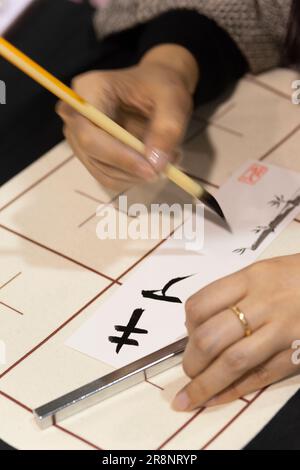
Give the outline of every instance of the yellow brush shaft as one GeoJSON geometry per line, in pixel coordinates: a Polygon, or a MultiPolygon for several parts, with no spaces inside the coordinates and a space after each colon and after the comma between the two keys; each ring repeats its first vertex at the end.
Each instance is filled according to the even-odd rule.
{"type": "MultiPolygon", "coordinates": [[[[87,102],[70,88],[63,83],[23,53],[2,37],[0,37],[0,54],[6,59],[60,99],[68,104],[86,118],[118,140],[143,155],[145,154],[145,145],[138,139],[116,123],[102,112],[87,102]]],[[[200,199],[205,192],[204,188],[187,175],[171,164],[168,164],[165,170],[166,176],[177,185],[192,196],[200,199]]]]}

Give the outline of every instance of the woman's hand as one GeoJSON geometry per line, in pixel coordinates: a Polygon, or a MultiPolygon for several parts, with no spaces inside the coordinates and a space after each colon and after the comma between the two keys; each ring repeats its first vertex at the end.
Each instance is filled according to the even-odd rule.
{"type": "Polygon", "coordinates": [[[173,45],[160,45],[149,51],[138,65],[130,68],[112,71],[92,71],[79,76],[73,80],[73,87],[76,92],[143,141],[146,145],[146,155],[143,156],[130,149],[100,129],[62,102],[58,103],[57,112],[65,122],[64,133],[74,152],[95,178],[105,186],[112,189],[122,189],[142,180],[152,180],[163,170],[168,161],[173,161],[176,157],[176,150],[183,139],[192,108],[192,97],[198,81],[198,66],[192,55],[184,47],[173,45]]]}
{"type": "Polygon", "coordinates": [[[215,282],[196,293],[186,302],[186,315],[189,340],[184,356],[183,365],[185,372],[192,380],[176,397],[173,405],[178,411],[191,410],[196,407],[219,405],[233,400],[287,377],[300,373],[300,351],[292,350],[292,344],[300,346],[300,254],[257,262],[245,269],[215,282]],[[245,338],[243,326],[238,318],[228,307],[236,305],[244,312],[253,334],[245,338]]]}

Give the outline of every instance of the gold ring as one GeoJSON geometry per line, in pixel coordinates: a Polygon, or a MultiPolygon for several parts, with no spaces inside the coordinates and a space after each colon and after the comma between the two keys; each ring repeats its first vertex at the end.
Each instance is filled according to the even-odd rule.
{"type": "Polygon", "coordinates": [[[246,317],[244,313],[242,312],[238,306],[231,306],[230,309],[237,317],[242,325],[244,330],[244,334],[246,338],[252,334],[252,331],[250,327],[246,317]]]}

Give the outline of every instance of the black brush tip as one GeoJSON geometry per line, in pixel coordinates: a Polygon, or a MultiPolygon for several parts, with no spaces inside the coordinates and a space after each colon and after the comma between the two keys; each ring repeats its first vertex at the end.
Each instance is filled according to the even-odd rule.
{"type": "Polygon", "coordinates": [[[225,221],[226,221],[225,215],[224,214],[218,202],[209,192],[205,191],[201,198],[200,197],[201,202],[205,204],[207,206],[220,217],[225,221]]]}

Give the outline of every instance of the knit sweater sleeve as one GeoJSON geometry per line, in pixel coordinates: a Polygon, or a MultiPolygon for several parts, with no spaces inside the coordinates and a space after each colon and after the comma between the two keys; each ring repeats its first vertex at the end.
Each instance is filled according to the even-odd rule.
{"type": "Polygon", "coordinates": [[[99,9],[95,16],[95,25],[98,36],[102,38],[114,33],[128,29],[140,24],[144,24],[170,10],[183,9],[194,10],[212,20],[219,26],[226,31],[239,48],[246,59],[252,72],[258,73],[279,65],[281,58],[292,0],[110,0],[104,8],[99,9]]]}

